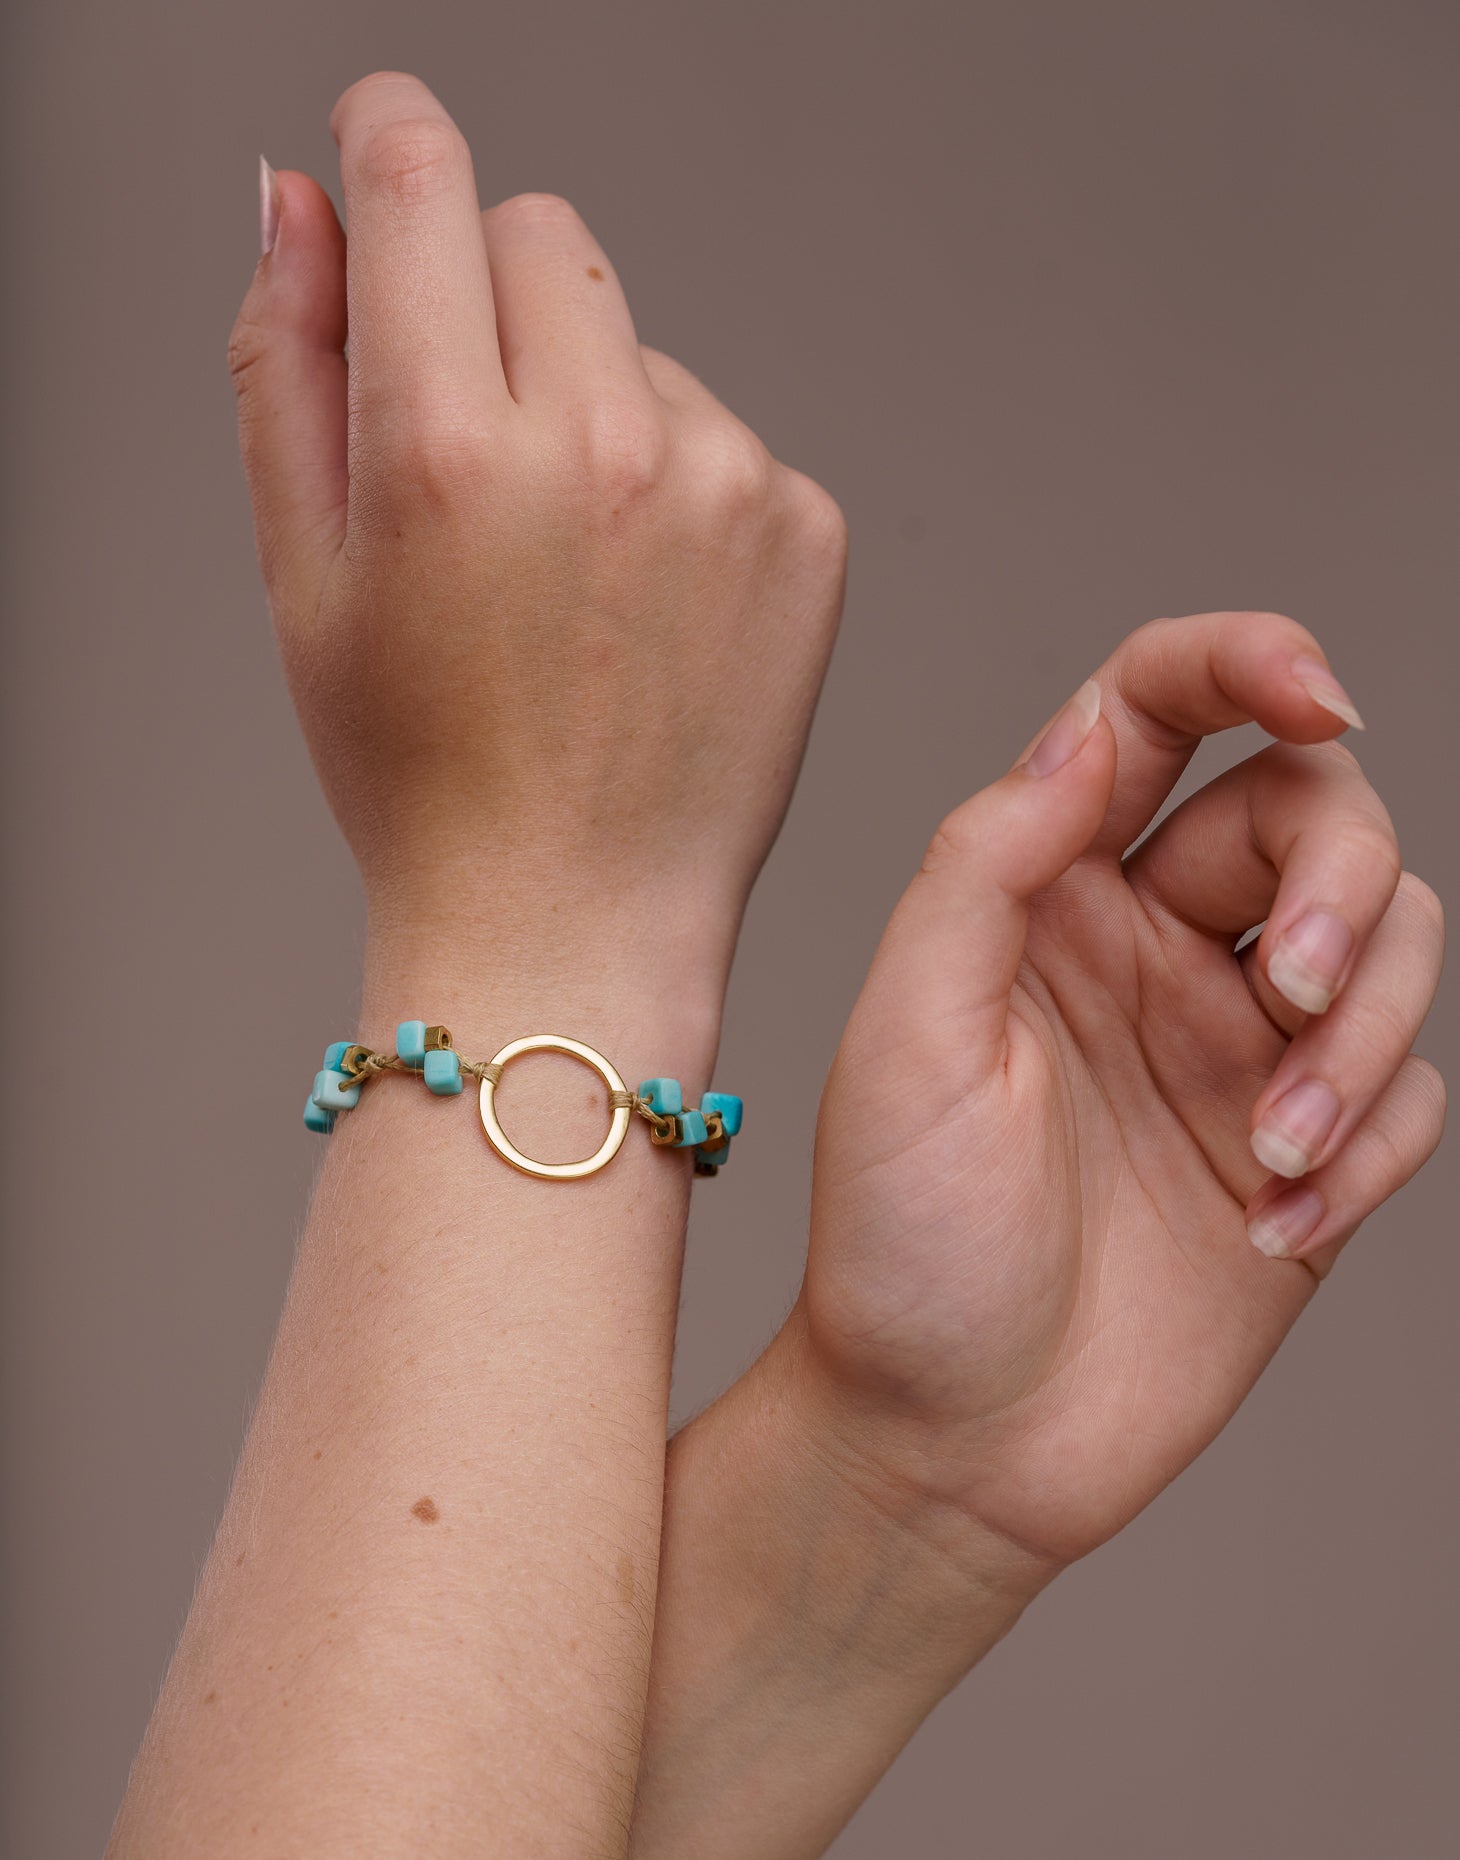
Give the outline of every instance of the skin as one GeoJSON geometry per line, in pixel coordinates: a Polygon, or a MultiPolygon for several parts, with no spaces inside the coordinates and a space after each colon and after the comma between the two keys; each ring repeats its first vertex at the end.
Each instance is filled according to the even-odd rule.
{"type": "MultiPolygon", "coordinates": [[[[948,815],[889,925],[828,1081],[819,1119],[807,1280],[784,1329],[743,1379],[662,1451],[686,1171],[634,1139],[603,1175],[563,1186],[515,1177],[444,1107],[402,1079],[372,1085],[331,1143],[236,1487],[118,1822],[114,1853],[354,1852],[803,1856],[821,1852],[919,1721],[1060,1570],[1120,1529],[1225,1424],[1361,1219],[1415,1170],[1438,1140],[1444,1093],[1410,1047],[1435,985],[1442,933],[1434,895],[1402,872],[1388,816],[1337,737],[1355,714],[1311,634],[1283,616],[1225,613],[1157,623],[1131,635],[1005,777],[948,815]],[[1202,735],[1255,718],[1278,742],[1189,801],[1131,853],[1202,735]]],[[[322,781],[362,868],[370,921],[360,1035],[378,1046],[406,1013],[445,1019],[471,1057],[548,1025],[600,1045],[634,1078],[662,1070],[704,1088],[739,914],[786,806],[839,611],[844,535],[826,495],[780,466],[680,368],[639,349],[609,263],[565,203],[528,196],[480,217],[465,146],[423,86],[381,73],[336,106],[350,245],[306,176],[280,177],[279,228],[235,331],[234,366],[261,552],[285,664],[322,781]]],[[[567,1062],[544,1061],[502,1109],[530,1153],[587,1154],[601,1133],[601,1098],[567,1062]]]]}
{"type": "MultiPolygon", "coordinates": [[[[368,923],[362,1011],[357,1037],[389,1051],[399,1019],[442,1021],[473,1060],[526,1033],[565,1032],[605,1052],[629,1080],[676,1075],[693,1104],[710,1083],[725,982],[744,901],[788,803],[840,612],[845,530],[827,494],[781,465],[682,368],[641,350],[609,261],[570,207],[528,196],[480,214],[467,145],[417,81],[387,72],[351,87],[335,107],[349,246],[322,189],[299,173],[279,178],[277,236],[260,264],[230,346],[259,549],[284,665],[321,782],[363,873],[368,923]]],[[[691,1158],[652,1146],[640,1119],[609,1167],[581,1182],[517,1174],[486,1145],[473,1101],[433,1100],[417,1080],[374,1081],[332,1134],[235,1485],[122,1806],[112,1855],[605,1855],[625,1852],[647,1684],[662,1502],[669,1374],[691,1158]]],[[[529,1156],[588,1157],[607,1127],[603,1087],[571,1059],[537,1056],[510,1068],[498,1093],[504,1126],[529,1156]]]]}
{"type": "Polygon", "coordinates": [[[828,1078],[818,1122],[808,1271],[796,1309],[759,1364],[673,1442],[650,1712],[632,1852],[734,1856],[782,1860],[821,1853],[919,1722],[1061,1570],[1115,1534],[1215,1437],[1249,1390],[1363,1218],[1416,1171],[1440,1139],[1445,1093],[1435,1070],[1409,1052],[1438,982],[1444,927],[1435,894],[1402,869],[1389,816],[1337,736],[1351,707],[1308,631],[1281,615],[1217,614],[1154,623],[1129,637],[1017,768],[947,816],[888,927],[828,1078]],[[1206,733],[1255,718],[1280,741],[1209,785],[1128,854],[1206,733]],[[1294,1090],[1325,1083],[1338,1111],[1293,1181],[1273,1177],[1258,1156],[1294,1090]],[[1314,975],[1283,960],[1311,909],[1332,913],[1352,933],[1325,1011],[1305,1015],[1273,985],[1275,975],[1316,1004],[1314,975]],[[1253,1244],[1286,1196],[1317,1222],[1276,1259],[1253,1244]]]}

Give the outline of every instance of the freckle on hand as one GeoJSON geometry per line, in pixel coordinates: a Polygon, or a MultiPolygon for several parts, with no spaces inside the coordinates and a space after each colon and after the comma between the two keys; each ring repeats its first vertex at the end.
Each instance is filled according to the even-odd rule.
{"type": "Polygon", "coordinates": [[[432,1523],[438,1520],[440,1515],[438,1507],[430,1496],[423,1496],[411,1508],[412,1514],[423,1523],[432,1523]]]}
{"type": "Polygon", "coordinates": [[[218,1696],[216,1690],[210,1690],[204,1697],[203,1704],[211,1704],[216,1702],[218,1696]]]}
{"type": "Polygon", "coordinates": [[[603,281],[604,277],[603,271],[598,266],[591,266],[587,268],[587,274],[588,278],[594,281],[603,281]]]}

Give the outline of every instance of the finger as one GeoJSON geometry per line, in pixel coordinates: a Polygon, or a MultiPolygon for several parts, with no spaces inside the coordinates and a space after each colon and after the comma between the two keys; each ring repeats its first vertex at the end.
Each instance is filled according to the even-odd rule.
{"type": "Polygon", "coordinates": [[[452,120],[430,91],[414,77],[385,71],[363,79],[344,92],[331,113],[331,127],[339,146],[346,207],[352,405],[366,440],[377,429],[483,431],[509,398],[497,342],[490,281],[470,152],[452,120]]]}
{"type": "Polygon", "coordinates": [[[1341,989],[1361,948],[1388,908],[1401,870],[1398,847],[1388,813],[1351,754],[1337,744],[1312,747],[1273,745],[1214,780],[1168,817],[1125,861],[1126,877],[1147,908],[1159,908],[1208,933],[1235,937],[1267,919],[1252,958],[1274,993],[1303,1015],[1323,1012],[1341,989]]]}
{"type": "Polygon", "coordinates": [[[1326,1013],[1311,1018],[1293,1040],[1252,1110],[1251,1146],[1260,1164],[1291,1180],[1320,1168],[1337,1156],[1404,1061],[1432,1004],[1438,983],[1444,948],[1443,911],[1434,892],[1407,873],[1384,917],[1368,943],[1341,998],[1326,1013]]]}
{"type": "Polygon", "coordinates": [[[272,237],[233,327],[228,361],[237,392],[240,443],[253,507],[257,545],[264,576],[277,613],[311,610],[344,535],[348,480],[346,460],[347,398],[345,240],[329,197],[308,175],[287,171],[275,176],[263,162],[261,176],[266,233],[272,237]]]}
{"type": "Polygon", "coordinates": [[[1282,742],[1315,743],[1362,725],[1351,701],[1331,673],[1312,634],[1288,617],[1263,613],[1216,613],[1153,622],[1129,636],[1096,675],[1103,691],[1102,708],[1116,735],[1119,759],[1118,785],[1095,849],[1120,857],[1149,823],[1204,736],[1254,720],[1282,742]]]}
{"type": "Polygon", "coordinates": [[[548,400],[577,405],[615,388],[645,394],[650,391],[627,301],[609,259],[570,203],[550,195],[523,194],[495,206],[480,217],[493,284],[499,344],[510,392],[519,403],[548,400]]]}
{"type": "Polygon", "coordinates": [[[1342,1150],[1324,1167],[1297,1183],[1271,1178],[1256,1194],[1247,1210],[1248,1233],[1256,1249],[1273,1259],[1301,1262],[1321,1278],[1330,1270],[1340,1249],[1361,1222],[1414,1175],[1437,1147],[1445,1124],[1445,1088],[1439,1074],[1425,1061],[1411,1055],[1342,1150]]]}
{"type": "Polygon", "coordinates": [[[1099,714],[1099,688],[1088,682],[1053,720],[1023,763],[949,814],[935,836],[921,869],[898,904],[879,949],[857,1013],[874,1042],[889,1051],[906,1039],[908,1031],[945,1040],[949,1069],[963,1068],[966,1088],[972,1088],[1002,1064],[1010,995],[1022,960],[1031,897],[1056,881],[1084,850],[1102,820],[1115,773],[1115,746],[1111,731],[1099,714]]]}

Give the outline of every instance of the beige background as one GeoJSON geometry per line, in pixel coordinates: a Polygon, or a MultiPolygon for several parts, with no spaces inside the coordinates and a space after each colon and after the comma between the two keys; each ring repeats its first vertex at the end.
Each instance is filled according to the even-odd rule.
{"type": "MultiPolygon", "coordinates": [[[[97,1853],[222,1499],[318,1155],[298,1116],[320,1043],[350,1022],[360,940],[355,875],[315,789],[275,666],[235,456],[224,338],[254,260],[256,152],[335,180],[325,114],[343,84],[375,66],[406,65],[433,82],[473,139],[484,199],[532,188],[570,194],[614,253],[647,339],[685,357],[789,459],[825,479],[849,511],[855,548],[848,618],[795,810],[754,903],[731,998],[723,1077],[751,1085],[756,1129],[727,1180],[697,1191],[676,1404],[682,1414],[736,1373],[776,1322],[798,1276],[817,1089],[879,926],[940,812],[991,776],[1124,631],[1156,613],[1273,605],[1315,624],[1371,724],[1361,753],[1395,812],[1411,864],[1456,900],[1456,642],[1457,14],[1441,0],[989,5],[633,4],[30,4],[11,10],[5,61],[6,564],[11,620],[4,742],[10,925],[5,981],[5,1742],[0,1849],[21,1860],[97,1853]]],[[[1227,1435],[1123,1539],[1068,1576],[927,1727],[836,1848],[837,1858],[1090,1855],[1118,1860],[1437,1860],[1456,1851],[1456,1169],[1453,1151],[1371,1223],[1227,1435]]],[[[1455,1070],[1456,1023],[1443,1002],[1424,1049],[1455,1070]]],[[[1202,769],[1251,747],[1229,738],[1202,769]]]]}

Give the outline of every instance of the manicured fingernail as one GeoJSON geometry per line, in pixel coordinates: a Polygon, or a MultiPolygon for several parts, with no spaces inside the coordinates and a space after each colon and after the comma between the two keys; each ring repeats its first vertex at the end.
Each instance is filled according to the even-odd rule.
{"type": "Polygon", "coordinates": [[[1251,1136],[1251,1147],[1259,1162],[1275,1174],[1289,1179],[1308,1173],[1337,1121],[1340,1106],[1335,1092],[1322,1080],[1306,1080],[1286,1091],[1266,1112],[1251,1136]]]}
{"type": "Polygon", "coordinates": [[[1248,1218],[1248,1233],[1253,1246],[1267,1257],[1277,1259],[1287,1258],[1315,1232],[1326,1211],[1324,1200],[1314,1189],[1305,1186],[1286,1190],[1279,1194],[1258,1213],[1248,1218]]]}
{"type": "Polygon", "coordinates": [[[281,200],[281,192],[277,175],[265,158],[261,154],[259,174],[260,198],[260,224],[262,253],[267,254],[272,250],[278,234],[281,200]]]}
{"type": "Polygon", "coordinates": [[[1352,951],[1354,935],[1348,923],[1335,913],[1324,909],[1311,909],[1284,932],[1267,961],[1268,981],[1292,1005],[1309,1014],[1323,1013],[1329,1006],[1341,982],[1352,951]]]}
{"type": "Polygon", "coordinates": [[[1312,700],[1350,726],[1362,730],[1366,726],[1348,694],[1326,665],[1314,658],[1301,657],[1292,661],[1291,670],[1294,677],[1312,700]]]}
{"type": "Polygon", "coordinates": [[[1088,737],[1100,715],[1101,693],[1097,681],[1089,680],[1080,688],[1055,717],[1029,756],[1025,766],[1030,774],[1038,777],[1049,776],[1072,760],[1088,737]]]}

